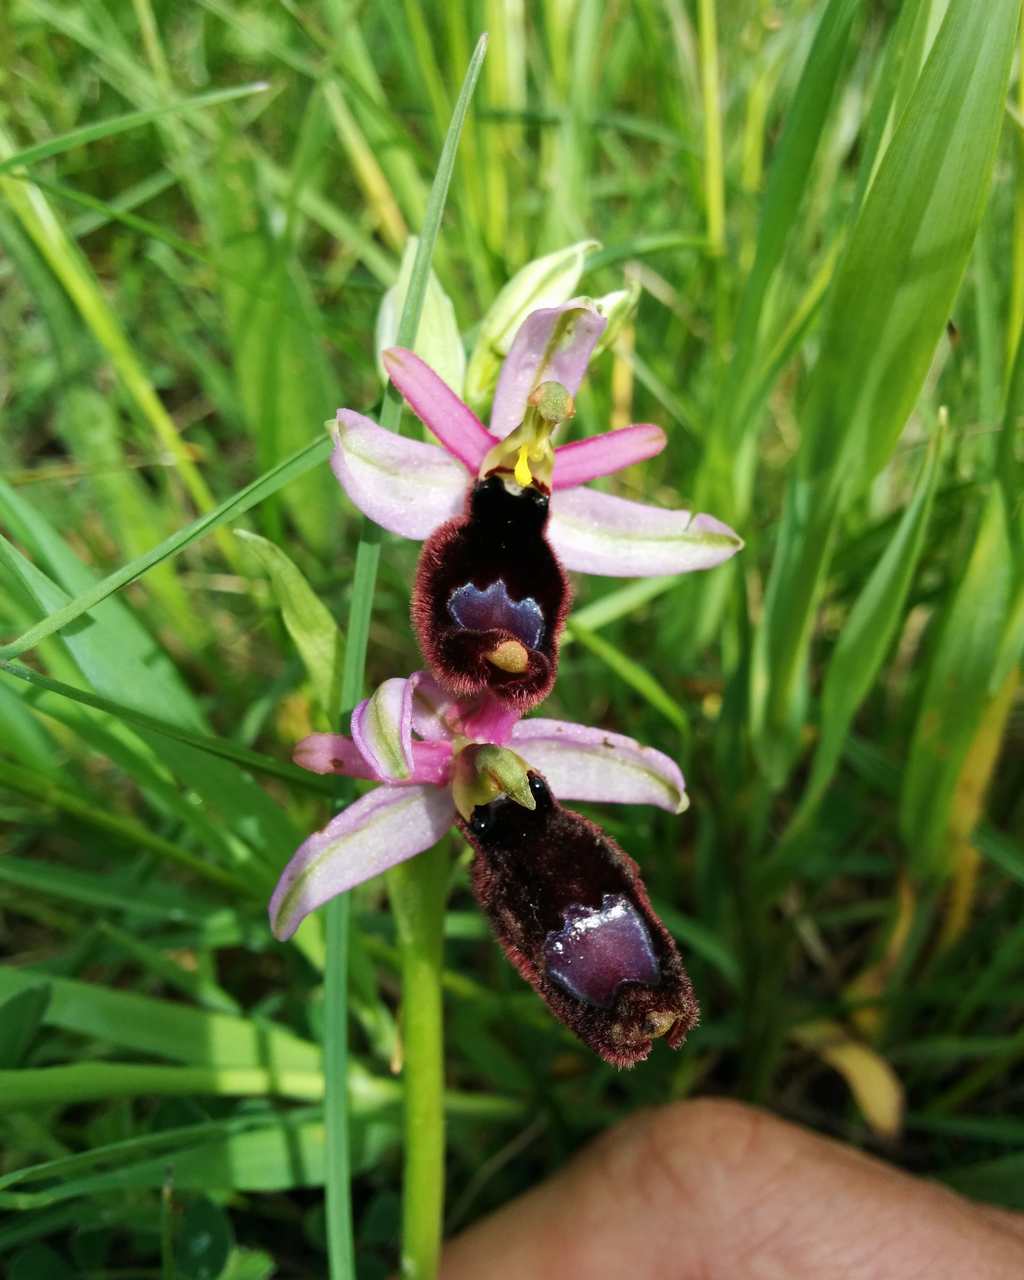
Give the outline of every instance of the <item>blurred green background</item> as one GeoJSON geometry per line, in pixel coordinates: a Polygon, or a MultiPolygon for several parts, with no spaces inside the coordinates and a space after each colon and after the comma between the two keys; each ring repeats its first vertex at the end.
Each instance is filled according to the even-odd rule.
{"type": "MultiPolygon", "coordinates": [[[[264,901],[291,851],[352,792],[287,764],[294,742],[328,722],[293,635],[319,623],[299,574],[345,631],[359,520],[329,473],[321,424],[340,404],[373,414],[383,393],[373,354],[376,316],[422,214],[455,97],[479,32],[490,48],[464,133],[433,263],[469,352],[498,289],[532,258],[592,237],[578,291],[638,290],[637,311],[583,385],[574,431],[652,420],[669,432],[665,454],[607,484],[618,493],[714,513],[747,539],[740,557],[710,574],[640,583],[581,578],[557,687],[544,712],[628,733],[680,759],[693,803],[682,819],[634,808],[591,812],[642,865],[653,899],[687,955],[705,1016],[687,1046],[620,1075],[591,1056],[555,1023],[503,960],[468,892],[466,851],[453,839],[444,967],[448,1136],[446,1230],[455,1230],[542,1178],[592,1134],[637,1107],[703,1091],[746,1097],[995,1202],[1024,1207],[1024,724],[1018,692],[1024,621],[1021,412],[1024,401],[1024,91],[1016,65],[1019,0],[633,0],[464,0],[448,3],[16,0],[0,9],[0,465],[0,936],[9,962],[0,973],[0,1264],[12,1278],[323,1276],[323,935],[317,921],[286,947],[270,939],[264,901]],[[63,625],[29,630],[70,603],[63,625]],[[181,530],[155,562],[133,563],[181,530]],[[251,529],[283,551],[234,537],[251,529]]],[[[380,884],[354,893],[349,1004],[354,1231],[359,1276],[386,1276],[395,1267],[401,1185],[400,993],[393,922],[380,884]]],[[[416,545],[385,537],[372,623],[366,687],[420,665],[406,613],[416,545]]]]}

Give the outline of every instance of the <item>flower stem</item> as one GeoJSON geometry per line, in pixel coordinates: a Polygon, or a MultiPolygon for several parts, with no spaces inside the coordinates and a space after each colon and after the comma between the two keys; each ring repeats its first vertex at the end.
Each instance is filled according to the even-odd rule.
{"type": "Polygon", "coordinates": [[[442,844],[392,870],[388,877],[392,910],[395,917],[402,972],[402,1002],[401,1025],[404,1058],[405,1105],[404,1114],[405,1186],[403,1205],[401,1275],[409,1280],[433,1280],[437,1273],[443,1222],[445,1140],[443,1098],[444,1072],[441,972],[444,910],[447,886],[447,851],[442,844]]]}
{"type": "Polygon", "coordinates": [[[349,1190],[351,1172],[348,1139],[348,1056],[347,1023],[349,915],[349,895],[343,894],[333,900],[326,909],[326,950],[325,995],[326,1019],[324,1044],[325,1126],[326,1157],[325,1180],[325,1203],[329,1274],[332,1280],[355,1276],[352,1214],[349,1190]]]}

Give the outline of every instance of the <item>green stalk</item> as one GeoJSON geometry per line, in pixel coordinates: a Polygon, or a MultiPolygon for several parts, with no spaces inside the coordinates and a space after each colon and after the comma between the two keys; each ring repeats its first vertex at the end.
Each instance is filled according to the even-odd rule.
{"type": "MultiPolygon", "coordinates": [[[[1024,323],[1024,136],[1018,128],[1015,135],[1016,165],[1014,189],[1014,205],[1009,312],[1006,339],[1007,343],[1006,360],[1007,375],[1009,379],[1024,323]]],[[[1017,106],[1019,111],[1024,114],[1024,73],[1018,71],[1017,106]]],[[[1024,58],[1024,26],[1019,34],[1020,57],[1024,58]]]]}
{"type": "MultiPolygon", "coordinates": [[[[397,918],[403,981],[403,1027],[405,1034],[405,1190],[403,1220],[403,1274],[422,1280],[435,1276],[442,1229],[444,1128],[443,1107],[443,1042],[440,978],[445,880],[443,850],[436,849],[391,871],[388,885],[397,918]]],[[[327,908],[325,1066],[326,1186],[330,1280],[354,1277],[347,1114],[347,968],[349,910],[347,893],[335,899],[327,908]]],[[[486,49],[486,37],[481,37],[469,66],[444,143],[430,193],[397,336],[397,346],[412,346],[419,324],[434,245],[438,235],[462,127],[486,49]]],[[[378,527],[364,519],[357,550],[341,686],[342,713],[352,710],[361,695],[380,548],[378,527]]],[[[380,425],[395,432],[400,429],[401,401],[393,386],[387,387],[380,425]]]]}
{"type": "Polygon", "coordinates": [[[444,906],[446,901],[448,860],[444,845],[439,846],[393,869],[388,875],[389,896],[396,924],[403,990],[401,1021],[405,1085],[404,1136],[404,1181],[401,1274],[411,1280],[432,1280],[437,1274],[443,1225],[445,1132],[443,1087],[444,1077],[442,970],[444,906]]]}
{"type": "Polygon", "coordinates": [[[725,208],[722,127],[720,111],[720,81],[715,0],[699,0],[698,12],[699,32],[699,51],[704,128],[704,163],[705,213],[709,255],[713,260],[715,279],[715,334],[717,354],[722,355],[726,327],[723,263],[725,251],[725,208]]]}

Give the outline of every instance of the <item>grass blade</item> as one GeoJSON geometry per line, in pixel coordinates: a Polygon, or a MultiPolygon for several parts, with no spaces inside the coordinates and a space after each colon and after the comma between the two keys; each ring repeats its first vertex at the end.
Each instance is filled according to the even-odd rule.
{"type": "Polygon", "coordinates": [[[264,82],[254,82],[185,99],[156,108],[127,113],[83,127],[9,154],[0,159],[0,174],[44,160],[104,138],[145,125],[167,115],[201,109],[266,91],[269,86],[264,82]]]}
{"type": "Polygon", "coordinates": [[[751,729],[761,766],[774,786],[782,782],[797,752],[805,711],[806,658],[816,609],[842,503],[861,490],[889,457],[922,385],[966,265],[988,193],[1020,6],[1018,0],[999,0],[981,10],[972,0],[953,0],[910,101],[881,160],[832,287],[819,358],[812,375],[802,426],[799,473],[789,487],[778,547],[766,591],[764,621],[757,631],[751,678],[751,729]],[[843,406],[842,422],[836,420],[836,406],[843,406]]]}
{"type": "Polygon", "coordinates": [[[323,436],[306,445],[208,512],[156,545],[153,549],[112,573],[37,623],[16,640],[0,647],[0,658],[16,657],[34,647],[42,640],[67,626],[120,589],[144,575],[149,569],[170,557],[213,530],[237,518],[288,483],[325,461],[331,450],[330,438],[323,436]]]}

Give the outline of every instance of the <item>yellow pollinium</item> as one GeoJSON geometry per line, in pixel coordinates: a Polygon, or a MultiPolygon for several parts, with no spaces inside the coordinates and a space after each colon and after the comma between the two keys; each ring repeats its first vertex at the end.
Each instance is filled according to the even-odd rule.
{"type": "Polygon", "coordinates": [[[529,464],[529,448],[528,444],[522,444],[519,449],[517,460],[514,469],[514,476],[518,484],[523,487],[533,483],[533,478],[529,464]]]}
{"type": "Polygon", "coordinates": [[[560,383],[547,382],[539,385],[529,396],[523,422],[508,436],[488,452],[480,469],[481,478],[494,472],[510,472],[518,485],[523,488],[533,485],[550,491],[554,467],[554,451],[550,437],[555,428],[573,416],[575,411],[573,399],[560,383]]]}
{"type": "Polygon", "coordinates": [[[519,641],[510,639],[500,643],[492,650],[484,654],[487,661],[500,670],[510,674],[522,674],[528,670],[529,664],[529,653],[525,645],[519,641]]]}

